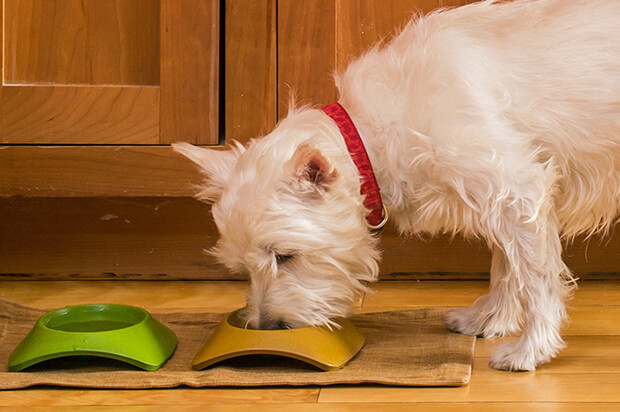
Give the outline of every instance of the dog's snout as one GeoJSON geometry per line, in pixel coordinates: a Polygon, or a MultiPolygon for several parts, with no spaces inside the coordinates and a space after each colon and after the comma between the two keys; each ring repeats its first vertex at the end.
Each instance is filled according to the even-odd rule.
{"type": "Polygon", "coordinates": [[[259,318],[259,323],[258,328],[264,330],[276,330],[289,329],[289,325],[285,322],[281,320],[275,320],[267,318],[261,318],[260,320],[259,318]]]}

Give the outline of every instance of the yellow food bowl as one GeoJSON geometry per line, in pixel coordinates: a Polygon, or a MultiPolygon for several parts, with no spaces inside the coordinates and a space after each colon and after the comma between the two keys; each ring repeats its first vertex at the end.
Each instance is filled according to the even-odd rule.
{"type": "Polygon", "coordinates": [[[246,329],[240,317],[241,309],[227,315],[195,356],[191,366],[197,371],[224,360],[245,355],[273,355],[287,357],[303,361],[326,371],[332,371],[340,369],[352,358],[357,354],[364,344],[365,339],[352,323],[345,319],[335,321],[338,326],[331,329],[324,327],[306,327],[293,329],[269,330],[246,329]]]}

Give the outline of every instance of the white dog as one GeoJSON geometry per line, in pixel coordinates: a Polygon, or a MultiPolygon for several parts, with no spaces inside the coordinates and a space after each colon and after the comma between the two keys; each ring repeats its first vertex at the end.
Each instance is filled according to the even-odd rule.
{"type": "Polygon", "coordinates": [[[329,324],[332,318],[347,315],[365,284],[377,278],[379,253],[376,236],[368,229],[366,217],[375,226],[382,218],[381,199],[373,185],[357,141],[350,156],[345,139],[359,130],[390,217],[402,234],[457,233],[484,238],[493,252],[490,291],[471,307],[449,311],[444,322],[453,331],[487,337],[508,335],[523,330],[519,339],[499,346],[491,358],[491,367],[509,370],[532,370],[553,358],[564,345],[559,330],[567,318],[565,303],[575,282],[561,258],[561,238],[605,232],[614,224],[620,204],[620,0],[519,0],[503,4],[487,1],[414,19],[388,44],[374,48],[336,77],[341,103],[354,123],[353,128],[339,105],[322,110],[309,108],[293,109],[270,135],[229,151],[208,150],[181,143],[173,147],[199,165],[207,177],[197,198],[213,203],[212,214],[222,237],[212,252],[233,271],[247,273],[251,279],[246,315],[249,325],[266,328],[329,324]]]}

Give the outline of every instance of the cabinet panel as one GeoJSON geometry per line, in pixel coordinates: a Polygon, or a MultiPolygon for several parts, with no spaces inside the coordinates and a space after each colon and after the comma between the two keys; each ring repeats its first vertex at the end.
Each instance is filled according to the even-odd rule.
{"type": "Polygon", "coordinates": [[[302,2],[295,0],[278,0],[278,117],[282,119],[286,115],[290,101],[291,94],[294,93],[298,104],[325,104],[335,101],[337,95],[332,76],[336,61],[336,38],[335,34],[336,22],[336,2],[332,0],[306,0],[302,2]]]}
{"type": "Polygon", "coordinates": [[[8,86],[3,88],[1,103],[2,134],[0,136],[0,143],[15,142],[34,144],[40,143],[67,144],[157,144],[159,139],[159,87],[103,87],[91,86],[87,87],[55,86],[8,86]]]}
{"type": "Polygon", "coordinates": [[[336,5],[336,13],[338,20],[336,27],[337,57],[337,70],[344,70],[347,64],[359,56],[366,50],[382,40],[389,41],[416,13],[427,13],[439,7],[447,6],[458,1],[424,0],[392,0],[388,1],[374,0],[337,0],[336,5]]]}
{"type": "Polygon", "coordinates": [[[277,122],[277,65],[276,0],[246,0],[241,3],[237,0],[228,0],[226,4],[225,41],[225,133],[227,141],[234,140],[246,142],[251,138],[261,136],[271,131],[277,122]]]}
{"type": "Polygon", "coordinates": [[[219,140],[219,54],[220,4],[219,0],[161,0],[161,132],[160,143],[170,143],[182,140],[197,144],[217,144],[219,140]]]}
{"type": "Polygon", "coordinates": [[[6,0],[4,4],[5,10],[5,84],[136,84],[155,85],[159,83],[159,0],[124,0],[120,1],[82,0],[6,0]]]}

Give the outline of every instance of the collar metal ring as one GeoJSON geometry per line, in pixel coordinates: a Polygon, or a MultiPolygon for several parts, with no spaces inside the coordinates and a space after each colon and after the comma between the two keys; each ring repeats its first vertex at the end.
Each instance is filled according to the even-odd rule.
{"type": "Polygon", "coordinates": [[[372,225],[366,221],[367,225],[370,230],[378,230],[384,227],[388,220],[389,214],[388,216],[388,211],[385,205],[386,204],[382,204],[383,211],[382,214],[382,221],[376,225],[372,225]]]}

